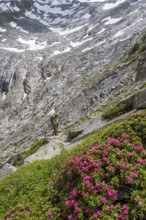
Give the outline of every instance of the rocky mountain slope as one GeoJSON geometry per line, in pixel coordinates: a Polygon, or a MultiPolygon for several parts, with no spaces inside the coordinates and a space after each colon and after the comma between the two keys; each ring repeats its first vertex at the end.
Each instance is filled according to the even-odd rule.
{"type": "Polygon", "coordinates": [[[45,134],[48,135],[51,128],[48,124],[49,117],[48,115],[54,108],[59,112],[61,124],[73,123],[80,118],[98,110],[109,103],[118,99],[122,99],[141,86],[146,81],[145,68],[145,59],[146,5],[145,0],[119,0],[115,1],[97,0],[92,1],[88,0],[18,0],[0,1],[0,62],[1,66],[0,75],[0,151],[2,163],[16,153],[26,150],[35,139],[45,134]]]}

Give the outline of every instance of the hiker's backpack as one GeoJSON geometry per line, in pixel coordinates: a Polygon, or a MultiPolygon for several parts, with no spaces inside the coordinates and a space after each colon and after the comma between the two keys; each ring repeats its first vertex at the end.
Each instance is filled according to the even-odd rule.
{"type": "Polygon", "coordinates": [[[53,123],[53,121],[55,118],[55,114],[52,114],[50,118],[51,123],[53,123]]]}

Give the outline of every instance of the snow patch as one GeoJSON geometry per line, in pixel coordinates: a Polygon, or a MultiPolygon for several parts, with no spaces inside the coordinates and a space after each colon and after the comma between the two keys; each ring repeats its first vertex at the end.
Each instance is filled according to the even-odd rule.
{"type": "MultiPolygon", "coordinates": [[[[68,5],[68,4],[72,3],[72,0],[67,1],[65,0],[52,0],[51,4],[52,6],[56,6],[64,4],[68,5]]],[[[40,1],[42,0],[38,0],[40,1]]],[[[44,0],[46,1],[48,0],[44,0]]]]}
{"type": "Polygon", "coordinates": [[[7,41],[7,39],[2,39],[1,42],[3,42],[7,41]]]}
{"type": "Polygon", "coordinates": [[[57,51],[59,50],[54,51],[53,56],[56,55],[68,52],[72,49],[69,47],[63,51],[57,51]]]}
{"type": "Polygon", "coordinates": [[[83,19],[88,19],[92,16],[91,15],[87,13],[87,14],[84,15],[80,18],[83,19]]]}
{"type": "Polygon", "coordinates": [[[93,38],[92,36],[91,38],[87,38],[86,40],[78,42],[75,42],[71,41],[70,44],[72,47],[78,47],[78,46],[83,44],[87,42],[87,41],[91,41],[93,38]]]}
{"type": "Polygon", "coordinates": [[[79,2],[105,2],[107,0],[79,0],[79,2]]]}
{"type": "Polygon", "coordinates": [[[28,46],[27,50],[29,50],[33,51],[45,49],[47,45],[47,41],[46,43],[45,41],[40,43],[41,44],[36,44],[36,38],[31,40],[23,40],[19,35],[19,39],[17,39],[17,41],[23,44],[29,45],[28,46]]]}
{"type": "Polygon", "coordinates": [[[26,99],[27,95],[28,94],[24,93],[22,98],[22,102],[26,99]]]}
{"type": "Polygon", "coordinates": [[[64,16],[71,14],[69,15],[71,15],[73,11],[74,10],[62,10],[61,8],[57,7],[50,7],[49,5],[45,4],[43,5],[36,2],[35,1],[34,6],[40,11],[46,12],[44,13],[46,14],[50,13],[55,14],[60,14],[64,16]]]}
{"type": "Polygon", "coordinates": [[[102,9],[104,10],[108,10],[116,7],[120,4],[126,1],[127,0],[119,0],[114,3],[106,3],[103,7],[102,9]]]}
{"type": "Polygon", "coordinates": [[[33,19],[39,20],[39,17],[33,14],[32,11],[27,11],[26,9],[25,15],[30,18],[33,19]]]}
{"type": "Polygon", "coordinates": [[[130,16],[135,13],[139,11],[138,10],[137,8],[136,10],[128,14],[128,16],[130,16]]]}
{"type": "Polygon", "coordinates": [[[7,97],[6,92],[3,92],[2,95],[2,100],[3,102],[6,98],[7,97]]]}
{"type": "Polygon", "coordinates": [[[103,28],[98,32],[97,31],[97,35],[101,34],[102,33],[107,29],[103,28]]]}
{"type": "Polygon", "coordinates": [[[20,9],[15,5],[16,6],[12,6],[11,7],[10,2],[5,3],[7,2],[2,2],[4,3],[0,3],[0,9],[3,11],[20,11],[20,9]]]}
{"type": "Polygon", "coordinates": [[[6,3],[0,3],[0,9],[3,11],[10,11],[10,2],[6,3]]]}
{"type": "Polygon", "coordinates": [[[114,18],[108,17],[104,19],[101,21],[105,21],[105,25],[108,25],[113,24],[118,22],[123,18],[114,18]]]}
{"type": "Polygon", "coordinates": [[[43,57],[37,57],[38,60],[42,61],[43,59],[43,57]]]}
{"type": "Polygon", "coordinates": [[[82,50],[83,53],[87,51],[95,48],[96,47],[97,47],[105,42],[105,41],[106,40],[102,41],[92,47],[87,47],[86,49],[82,50]]]}
{"type": "Polygon", "coordinates": [[[17,24],[16,23],[12,21],[11,23],[10,21],[10,26],[14,28],[18,29],[22,32],[27,33],[29,33],[21,28],[22,27],[17,26],[17,24]]]}
{"type": "Polygon", "coordinates": [[[142,18],[144,17],[140,16],[134,21],[133,22],[130,26],[131,27],[135,26],[135,25],[144,19],[142,18]]]}
{"type": "Polygon", "coordinates": [[[71,33],[75,32],[81,29],[86,26],[88,25],[86,23],[85,25],[76,27],[76,28],[69,29],[63,30],[60,28],[49,28],[51,31],[59,33],[61,35],[67,35],[71,33]]]}
{"type": "Polygon", "coordinates": [[[134,5],[142,1],[143,0],[139,0],[135,2],[130,3],[132,4],[130,5],[134,5]]]}
{"type": "Polygon", "coordinates": [[[51,79],[52,77],[53,76],[49,77],[46,77],[46,80],[44,81],[47,81],[51,79]]]}
{"type": "Polygon", "coordinates": [[[97,25],[93,25],[89,26],[88,31],[90,31],[95,28],[95,27],[99,25],[99,23],[95,24],[97,25]]]}
{"type": "Polygon", "coordinates": [[[117,32],[113,37],[114,38],[118,37],[124,34],[123,30],[121,30],[117,32]]]}
{"type": "Polygon", "coordinates": [[[10,26],[13,27],[17,27],[17,24],[14,22],[10,22],[10,26]]]}
{"type": "Polygon", "coordinates": [[[6,32],[6,29],[4,29],[0,27],[0,32],[6,32]]]}
{"type": "Polygon", "coordinates": [[[54,107],[48,114],[47,116],[52,115],[55,113],[54,107]]]}
{"type": "Polygon", "coordinates": [[[14,52],[24,52],[25,50],[24,49],[20,49],[8,47],[0,47],[2,49],[14,52]]]}
{"type": "Polygon", "coordinates": [[[15,11],[20,11],[20,9],[16,6],[14,6],[13,9],[15,11]]]}

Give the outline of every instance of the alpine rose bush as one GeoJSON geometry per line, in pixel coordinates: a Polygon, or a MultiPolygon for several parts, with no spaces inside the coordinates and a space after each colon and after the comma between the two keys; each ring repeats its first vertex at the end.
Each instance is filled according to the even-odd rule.
{"type": "Polygon", "coordinates": [[[106,145],[101,145],[97,144],[93,147],[88,149],[86,154],[79,156],[73,156],[69,162],[65,162],[62,166],[56,182],[61,200],[59,205],[62,215],[60,219],[69,220],[84,220],[86,219],[91,220],[98,219],[105,220],[109,219],[122,220],[131,219],[130,216],[134,219],[142,219],[146,212],[146,175],[144,176],[146,165],[146,151],[143,146],[140,146],[135,143],[131,143],[129,134],[123,133],[119,139],[113,138],[109,138],[106,145]]]}

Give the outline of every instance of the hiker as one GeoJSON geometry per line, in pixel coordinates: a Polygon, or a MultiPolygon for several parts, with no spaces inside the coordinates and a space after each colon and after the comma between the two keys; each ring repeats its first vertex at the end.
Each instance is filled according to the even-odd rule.
{"type": "Polygon", "coordinates": [[[58,124],[59,115],[58,114],[55,114],[51,115],[51,116],[50,120],[53,126],[54,131],[53,131],[52,135],[57,135],[58,133],[58,128],[59,122],[58,124]]]}

